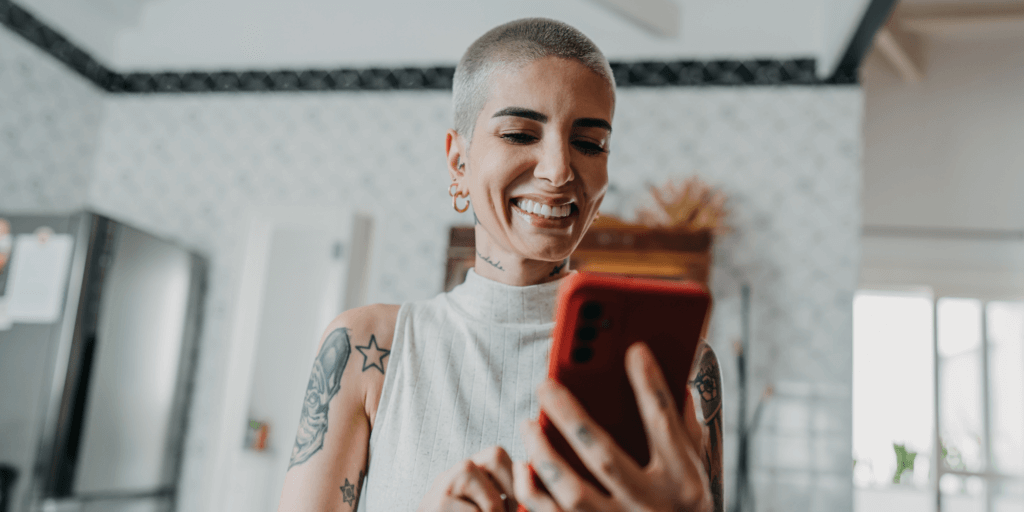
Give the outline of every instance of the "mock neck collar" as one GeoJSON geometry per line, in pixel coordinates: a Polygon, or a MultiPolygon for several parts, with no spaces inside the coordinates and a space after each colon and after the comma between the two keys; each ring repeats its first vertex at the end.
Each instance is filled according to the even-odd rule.
{"type": "Polygon", "coordinates": [[[465,281],[447,294],[449,300],[457,307],[473,318],[482,321],[500,324],[538,324],[553,323],[554,311],[560,279],[546,283],[527,286],[513,286],[497,282],[481,276],[471,268],[467,272],[465,281]]]}

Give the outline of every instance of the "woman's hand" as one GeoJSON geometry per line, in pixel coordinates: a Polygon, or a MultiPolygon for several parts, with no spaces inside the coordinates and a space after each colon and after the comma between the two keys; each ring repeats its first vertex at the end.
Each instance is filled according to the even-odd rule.
{"type": "Polygon", "coordinates": [[[512,462],[506,451],[498,445],[481,451],[456,465],[436,478],[418,508],[418,512],[477,512],[507,512],[516,510],[517,506],[512,497],[512,462]]]}
{"type": "Polygon", "coordinates": [[[647,467],[641,467],[615,443],[613,439],[588,416],[578,401],[566,388],[550,380],[544,383],[538,392],[541,407],[587,467],[611,494],[605,494],[580,477],[551,446],[536,421],[523,422],[523,434],[531,464],[546,487],[547,493],[535,486],[526,463],[516,463],[513,472],[516,497],[530,512],[569,511],[635,511],[706,512],[712,509],[712,500],[705,468],[700,456],[705,431],[696,416],[692,400],[686,400],[684,412],[680,415],[660,369],[646,345],[637,342],[626,353],[626,369],[636,397],[648,440],[651,457],[647,467]]]}

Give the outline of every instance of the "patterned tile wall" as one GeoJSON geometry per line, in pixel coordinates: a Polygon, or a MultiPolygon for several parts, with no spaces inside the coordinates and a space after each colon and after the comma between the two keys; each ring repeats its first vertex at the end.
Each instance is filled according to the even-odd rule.
{"type": "Polygon", "coordinates": [[[90,83],[76,75],[68,72],[64,66],[14,34],[0,27],[0,211],[22,211],[38,209],[68,211],[79,208],[85,203],[98,135],[98,127],[103,107],[101,92],[90,83]]]}
{"type": "MultiPolygon", "coordinates": [[[[726,376],[726,397],[736,395],[732,346],[740,331],[739,287],[745,282],[753,288],[751,387],[754,398],[767,383],[777,390],[767,407],[752,455],[758,510],[851,510],[852,495],[850,441],[851,305],[859,261],[861,120],[862,100],[858,87],[785,87],[620,89],[610,167],[614,189],[606,205],[625,211],[642,201],[644,185],[696,173],[730,195],[734,232],[719,239],[713,274],[716,309],[711,335],[726,376]]],[[[182,242],[212,257],[211,285],[182,492],[181,510],[198,510],[218,408],[228,331],[241,258],[241,229],[249,213],[268,206],[347,206],[372,214],[377,220],[370,280],[370,301],[397,302],[431,296],[441,288],[447,227],[471,220],[450,210],[443,156],[443,135],[450,122],[449,93],[442,91],[104,96],[97,148],[86,202],[96,210],[182,242]]],[[[46,170],[47,151],[34,151],[28,179],[44,182],[80,179],[46,170]]],[[[727,459],[735,454],[736,401],[727,401],[727,459]]],[[[42,87],[70,88],[76,79],[60,77],[42,87]]],[[[46,197],[36,195],[18,200],[53,207],[46,197]]],[[[51,125],[54,134],[68,128],[51,125]]]]}

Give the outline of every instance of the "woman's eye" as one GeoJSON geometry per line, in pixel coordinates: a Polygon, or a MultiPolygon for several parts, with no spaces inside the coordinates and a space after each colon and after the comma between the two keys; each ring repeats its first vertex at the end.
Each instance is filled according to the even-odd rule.
{"type": "Polygon", "coordinates": [[[502,134],[501,138],[509,142],[516,144],[527,144],[536,141],[537,137],[525,133],[517,132],[502,134]]]}
{"type": "Polygon", "coordinates": [[[573,142],[573,144],[576,148],[582,152],[587,155],[597,155],[608,151],[600,145],[596,143],[585,140],[578,140],[573,142]]]}

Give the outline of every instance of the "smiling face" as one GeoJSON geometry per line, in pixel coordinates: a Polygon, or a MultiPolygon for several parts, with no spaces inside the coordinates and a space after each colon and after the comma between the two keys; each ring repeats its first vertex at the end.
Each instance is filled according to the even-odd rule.
{"type": "Polygon", "coordinates": [[[600,76],[577,61],[548,56],[508,71],[498,71],[490,78],[488,99],[478,116],[471,144],[453,132],[449,132],[449,164],[453,178],[460,182],[459,190],[469,192],[475,213],[483,229],[477,229],[477,249],[483,246],[526,260],[557,262],[567,258],[579,243],[598,210],[608,185],[607,162],[615,97],[612,87],[600,76]],[[460,161],[466,165],[461,169],[456,165],[460,161]]]}

